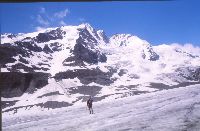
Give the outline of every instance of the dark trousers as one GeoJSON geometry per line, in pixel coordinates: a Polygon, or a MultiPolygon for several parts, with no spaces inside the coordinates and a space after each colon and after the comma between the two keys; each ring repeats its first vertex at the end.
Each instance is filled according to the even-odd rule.
{"type": "Polygon", "coordinates": [[[89,110],[90,114],[93,114],[93,108],[91,107],[89,107],[89,110]]]}

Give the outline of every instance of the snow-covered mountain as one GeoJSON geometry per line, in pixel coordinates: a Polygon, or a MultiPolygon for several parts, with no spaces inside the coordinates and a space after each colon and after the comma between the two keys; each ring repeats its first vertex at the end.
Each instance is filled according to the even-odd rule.
{"type": "Polygon", "coordinates": [[[194,84],[200,83],[200,52],[195,54],[186,49],[179,46],[171,45],[164,45],[153,46],[148,42],[130,34],[116,34],[111,37],[107,37],[104,31],[95,29],[87,23],[76,26],[65,26],[54,28],[49,28],[36,32],[24,34],[23,33],[15,34],[1,34],[0,56],[1,70],[0,78],[3,82],[1,97],[2,103],[2,112],[12,115],[22,110],[33,110],[38,109],[45,110],[64,107],[73,105],[77,105],[85,101],[89,95],[93,96],[95,101],[108,100],[108,101],[128,96],[168,89],[186,86],[194,84]]]}

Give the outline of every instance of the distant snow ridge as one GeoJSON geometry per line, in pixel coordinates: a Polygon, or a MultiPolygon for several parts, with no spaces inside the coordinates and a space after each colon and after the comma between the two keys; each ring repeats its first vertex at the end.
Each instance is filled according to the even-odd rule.
{"type": "Polygon", "coordinates": [[[133,51],[139,54],[143,59],[147,59],[153,61],[157,60],[159,59],[159,55],[154,51],[152,47],[147,41],[143,40],[142,40],[136,36],[135,36],[128,34],[115,34],[117,35],[113,35],[110,39],[110,41],[111,45],[116,46],[127,46],[125,47],[134,49],[133,51]]]}
{"type": "Polygon", "coordinates": [[[200,53],[196,52],[195,54],[186,48],[181,46],[171,45],[161,45],[153,46],[148,42],[130,34],[115,34],[109,38],[103,30],[97,30],[87,23],[76,26],[65,26],[53,28],[49,28],[36,32],[24,34],[25,33],[13,34],[9,33],[1,35],[0,56],[1,71],[0,78],[3,82],[2,93],[2,101],[3,113],[7,112],[10,114],[17,113],[19,110],[24,111],[32,108],[41,110],[59,108],[73,105],[80,104],[86,100],[88,96],[93,96],[96,101],[104,100],[108,101],[120,98],[149,92],[186,86],[199,83],[200,79],[200,53]]]}

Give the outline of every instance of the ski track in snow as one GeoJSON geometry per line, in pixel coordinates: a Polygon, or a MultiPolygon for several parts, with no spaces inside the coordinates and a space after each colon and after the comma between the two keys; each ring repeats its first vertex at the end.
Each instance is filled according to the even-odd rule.
{"type": "Polygon", "coordinates": [[[167,90],[145,94],[124,98],[107,102],[94,102],[94,114],[90,115],[85,105],[80,105],[68,107],[60,109],[56,109],[52,111],[48,111],[40,114],[31,115],[16,116],[8,117],[2,113],[2,129],[8,131],[16,130],[25,131],[42,131],[46,130],[59,131],[108,131],[112,130],[117,131],[121,130],[140,131],[192,131],[196,131],[200,130],[200,85],[194,85],[192,86],[184,87],[167,90]]]}

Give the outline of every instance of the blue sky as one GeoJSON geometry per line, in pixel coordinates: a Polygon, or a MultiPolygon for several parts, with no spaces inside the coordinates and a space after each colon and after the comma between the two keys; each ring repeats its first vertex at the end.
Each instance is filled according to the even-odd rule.
{"type": "Polygon", "coordinates": [[[191,43],[196,46],[200,46],[200,1],[196,0],[177,0],[173,1],[166,1],[160,2],[156,1],[146,2],[145,1],[141,2],[122,2],[76,2],[53,2],[45,3],[41,2],[35,3],[0,3],[1,17],[1,33],[23,33],[32,32],[43,28],[50,27],[55,27],[63,25],[78,25],[83,22],[87,22],[91,24],[94,28],[99,29],[103,29],[108,36],[118,33],[129,33],[137,36],[141,38],[146,40],[152,44],[155,45],[163,43],[181,43],[179,44],[191,43]]]}

